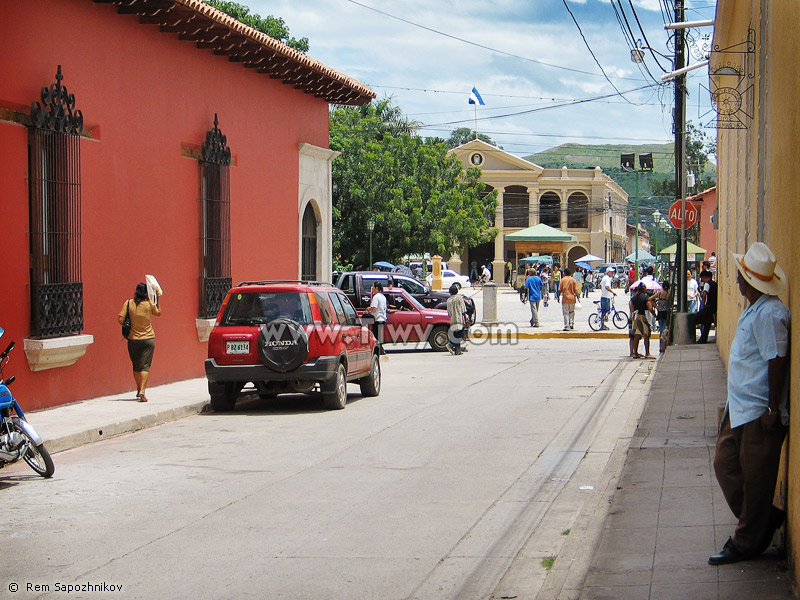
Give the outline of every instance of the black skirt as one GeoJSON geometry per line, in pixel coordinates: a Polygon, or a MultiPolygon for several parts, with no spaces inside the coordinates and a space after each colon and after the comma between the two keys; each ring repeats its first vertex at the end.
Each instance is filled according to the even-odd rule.
{"type": "Polygon", "coordinates": [[[141,340],[127,340],[128,351],[134,372],[149,372],[153,356],[155,344],[155,337],[141,340]]]}

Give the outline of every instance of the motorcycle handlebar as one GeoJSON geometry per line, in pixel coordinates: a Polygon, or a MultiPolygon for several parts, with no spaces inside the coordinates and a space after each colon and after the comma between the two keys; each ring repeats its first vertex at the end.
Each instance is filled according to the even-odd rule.
{"type": "Polygon", "coordinates": [[[6,357],[14,347],[15,345],[15,341],[11,341],[11,342],[5,350],[1,353],[0,354],[0,361],[1,361],[6,358],[6,357]]]}

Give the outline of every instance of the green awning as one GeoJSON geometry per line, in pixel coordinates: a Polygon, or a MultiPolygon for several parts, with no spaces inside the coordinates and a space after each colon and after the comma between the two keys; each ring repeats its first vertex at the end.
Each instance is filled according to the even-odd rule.
{"type": "Polygon", "coordinates": [[[545,242],[549,241],[556,242],[572,242],[577,241],[577,237],[542,223],[538,225],[524,229],[515,233],[507,234],[503,237],[506,241],[519,242],[527,241],[534,242],[545,242]]]}

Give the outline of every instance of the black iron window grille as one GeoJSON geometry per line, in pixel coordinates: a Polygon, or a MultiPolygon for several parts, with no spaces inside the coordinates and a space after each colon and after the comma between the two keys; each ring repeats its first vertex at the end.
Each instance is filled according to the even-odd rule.
{"type": "Polygon", "coordinates": [[[216,316],[232,283],[231,272],[230,231],[230,196],[229,173],[231,154],[226,138],[218,128],[218,119],[215,113],[214,127],[208,131],[202,147],[203,159],[200,163],[203,236],[203,272],[201,296],[201,318],[212,318],[216,316]]]}
{"type": "Polygon", "coordinates": [[[31,337],[46,338],[80,333],[83,329],[83,289],[81,277],[81,212],[80,137],[83,127],[82,111],[75,110],[75,97],[61,84],[63,78],[59,64],[55,83],[41,89],[41,101],[32,103],[31,114],[33,123],[29,135],[29,224],[31,311],[31,337]]]}
{"type": "Polygon", "coordinates": [[[302,223],[302,267],[301,278],[305,281],[313,281],[318,279],[317,272],[317,235],[318,223],[312,207],[309,203],[304,212],[302,223]]]}

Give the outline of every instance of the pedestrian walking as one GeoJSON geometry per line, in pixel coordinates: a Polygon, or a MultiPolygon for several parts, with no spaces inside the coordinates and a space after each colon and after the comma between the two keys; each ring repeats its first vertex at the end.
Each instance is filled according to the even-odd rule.
{"type": "Polygon", "coordinates": [[[649,313],[655,317],[656,313],[653,304],[652,297],[647,294],[646,285],[640,282],[637,287],[633,289],[630,301],[630,310],[632,322],[633,340],[631,347],[631,354],[632,358],[641,358],[654,359],[655,357],[650,354],[650,337],[652,332],[648,317],[649,313]],[[644,356],[638,353],[640,339],[644,339],[644,356]]]}
{"type": "Polygon", "coordinates": [[[540,327],[538,314],[540,302],[542,298],[543,279],[533,271],[526,279],[525,286],[528,292],[528,298],[531,314],[530,323],[532,327],[540,327]]]}
{"type": "Polygon", "coordinates": [[[140,283],[136,286],[133,298],[127,300],[123,306],[118,316],[118,320],[121,326],[129,317],[131,326],[127,338],[127,347],[137,391],[136,397],[141,402],[147,402],[146,390],[155,347],[155,333],[151,322],[153,316],[160,316],[162,312],[157,300],[161,295],[160,289],[156,291],[156,302],[151,302],[148,296],[147,284],[140,283]]]}
{"type": "Polygon", "coordinates": [[[553,290],[554,296],[558,299],[559,292],[558,290],[561,280],[562,274],[558,265],[554,265],[552,276],[553,286],[553,290]]]}
{"type": "Polygon", "coordinates": [[[540,272],[540,278],[542,282],[541,290],[541,294],[543,302],[544,307],[548,306],[549,299],[550,281],[550,272],[548,267],[544,267],[540,272]]]}
{"type": "Polygon", "coordinates": [[[561,302],[564,324],[564,331],[574,330],[575,307],[578,297],[578,285],[575,279],[571,275],[569,268],[564,268],[559,285],[556,290],[556,300],[561,302]]]}
{"type": "Polygon", "coordinates": [[[383,286],[379,280],[373,283],[371,290],[372,297],[367,311],[373,315],[374,319],[372,326],[373,333],[377,341],[379,349],[379,354],[385,356],[386,354],[383,345],[383,329],[388,317],[388,309],[386,297],[382,294],[383,286]]]}
{"type": "Polygon", "coordinates": [[[447,348],[450,353],[456,355],[462,354],[462,349],[461,344],[465,325],[469,322],[467,314],[466,307],[463,297],[459,293],[459,286],[452,284],[449,289],[450,295],[446,303],[448,314],[450,318],[450,334],[447,348]]]}
{"type": "Polygon", "coordinates": [[[728,505],[738,520],[733,536],[729,537],[721,551],[708,559],[709,564],[722,565],[756,557],[769,547],[775,530],[783,524],[786,512],[772,505],[779,467],[781,450],[789,422],[787,407],[789,376],[788,352],[789,348],[790,312],[777,296],[787,288],[786,275],[778,265],[774,253],[763,242],[755,242],[744,255],[733,254],[737,269],[737,283],[740,294],[749,302],[738,321],[730,352],[727,383],[728,397],[715,451],[714,466],[716,477],[728,505]]]}

